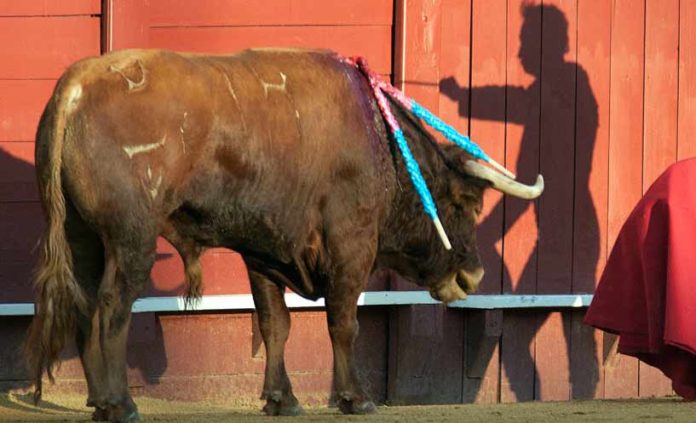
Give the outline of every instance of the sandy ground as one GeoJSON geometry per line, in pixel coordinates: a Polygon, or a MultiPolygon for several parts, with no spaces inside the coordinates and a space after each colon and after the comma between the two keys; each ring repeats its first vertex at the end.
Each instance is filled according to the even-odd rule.
{"type": "MultiPolygon", "coordinates": [[[[604,422],[612,421],[639,423],[653,421],[660,421],[696,423],[696,403],[686,403],[676,398],[666,399],[556,402],[535,402],[515,404],[481,405],[420,406],[396,407],[380,406],[377,414],[368,416],[341,416],[336,408],[308,408],[305,416],[294,418],[270,418],[262,416],[257,409],[242,409],[220,403],[184,402],[172,402],[138,396],[137,400],[144,422],[181,422],[202,423],[253,422],[264,421],[276,423],[287,422],[371,422],[378,423],[389,422],[400,423],[409,421],[426,422],[604,422]]],[[[29,395],[0,394],[0,422],[45,422],[49,421],[80,422],[90,422],[90,410],[84,407],[84,398],[76,396],[47,396],[39,407],[33,406],[29,395]]]]}

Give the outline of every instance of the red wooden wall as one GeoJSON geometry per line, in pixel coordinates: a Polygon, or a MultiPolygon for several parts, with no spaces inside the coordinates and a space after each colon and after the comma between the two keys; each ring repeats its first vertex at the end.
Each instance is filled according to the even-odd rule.
{"type": "Polygon", "coordinates": [[[0,1],[0,241],[0,303],[11,301],[28,301],[32,299],[29,283],[34,258],[32,253],[42,227],[42,220],[35,185],[33,162],[33,141],[39,117],[57,79],[68,65],[80,58],[100,53],[100,18],[101,6],[99,0],[33,1],[18,0],[0,1]]]}
{"type": "MultiPolygon", "coordinates": [[[[539,201],[531,203],[487,192],[478,239],[486,270],[483,293],[547,294],[592,292],[621,224],[637,200],[661,171],[676,160],[696,155],[696,144],[690,136],[696,129],[696,4],[677,0],[354,0],[317,2],[310,0],[147,0],[90,1],[68,0],[6,0],[0,3],[0,192],[0,302],[30,302],[31,252],[42,227],[33,178],[33,136],[40,112],[60,71],[78,58],[99,53],[100,48],[155,47],[222,54],[253,46],[304,46],[332,48],[347,55],[363,54],[380,73],[389,75],[413,97],[480,143],[492,156],[530,183],[539,171],[546,177],[547,190],[539,201]]],[[[654,369],[613,353],[616,340],[582,325],[583,311],[461,311],[433,305],[361,309],[358,354],[370,390],[377,399],[395,402],[503,402],[536,399],[607,398],[670,394],[669,383],[654,369]]],[[[135,391],[180,398],[235,396],[253,402],[262,384],[263,350],[252,312],[184,315],[142,314],[134,319],[129,358],[131,385],[135,391]]],[[[298,393],[306,400],[325,401],[331,382],[331,352],[322,312],[294,312],[287,364],[298,393]]],[[[217,249],[204,255],[205,294],[249,293],[245,272],[235,253],[217,249]]],[[[22,379],[16,351],[28,319],[0,317],[0,389],[22,379]]],[[[171,295],[181,291],[182,265],[173,248],[162,241],[149,295],[171,295]]],[[[80,366],[70,351],[58,382],[64,387],[82,387],[80,366]]],[[[399,281],[373,281],[371,289],[416,289],[399,281]]]]}
{"type": "MultiPolygon", "coordinates": [[[[546,179],[546,192],[534,205],[488,192],[478,237],[487,274],[481,291],[491,293],[549,294],[592,292],[607,255],[626,216],[650,184],[669,164],[693,154],[696,143],[689,136],[688,106],[693,96],[691,82],[694,34],[689,24],[695,11],[688,1],[494,0],[436,1],[405,0],[397,2],[398,41],[404,42],[403,49],[397,49],[396,77],[409,93],[477,141],[493,156],[530,183],[539,171],[546,179]]],[[[671,392],[668,381],[654,369],[614,353],[615,340],[582,326],[582,311],[549,311],[538,312],[472,313],[444,318],[441,328],[453,327],[450,336],[464,333],[465,344],[448,346],[449,353],[464,359],[462,399],[490,402],[526,399],[555,399],[665,395],[671,392]]],[[[390,373],[418,377],[411,369],[416,360],[409,356],[402,364],[398,359],[390,373]]],[[[413,320],[427,319],[438,324],[424,309],[401,310],[413,320]]],[[[438,356],[424,346],[417,356],[422,362],[438,356]]],[[[409,343],[395,339],[397,356],[409,343]]],[[[408,391],[409,381],[395,385],[408,391]]],[[[435,343],[442,337],[430,335],[435,343]]]]}

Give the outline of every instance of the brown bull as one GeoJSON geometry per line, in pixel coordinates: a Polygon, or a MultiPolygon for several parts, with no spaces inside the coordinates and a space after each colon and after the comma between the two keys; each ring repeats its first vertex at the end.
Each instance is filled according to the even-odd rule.
{"type": "Polygon", "coordinates": [[[126,381],[126,341],[132,304],[148,283],[159,235],[172,242],[184,260],[190,299],[201,294],[200,254],[208,247],[227,247],[240,253],[247,266],[267,355],[263,396],[267,415],[301,413],[286,372],[283,355],[291,320],[282,294],[286,286],[310,300],[325,297],[328,325],[333,347],[336,397],[343,413],[363,413],[375,410],[357,378],[352,347],[357,333],[356,302],[372,271],[386,267],[429,289],[433,297],[447,302],[462,298],[476,288],[483,274],[475,240],[475,225],[484,187],[490,186],[529,199],[541,194],[543,180],[530,187],[493,174],[456,147],[438,145],[416,118],[396,104],[391,104],[428,182],[453,245],[453,251],[444,250],[415,193],[363,74],[328,51],[250,50],[228,57],[210,57],[133,49],[82,61],[72,66],[59,81],[41,119],[37,134],[36,163],[41,196],[48,223],[36,280],[39,295],[27,345],[39,396],[43,371],[49,374],[67,339],[76,339],[88,386],[88,406],[95,407],[94,419],[122,422],[139,419],[126,381]]]}

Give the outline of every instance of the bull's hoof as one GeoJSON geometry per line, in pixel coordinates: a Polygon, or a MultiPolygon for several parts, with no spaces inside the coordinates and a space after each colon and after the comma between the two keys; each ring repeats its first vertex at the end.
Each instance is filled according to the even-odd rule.
{"type": "Polygon", "coordinates": [[[357,414],[362,415],[375,413],[377,409],[374,403],[370,400],[356,400],[340,399],[338,402],[338,407],[343,414],[357,414]]]}
{"type": "Polygon", "coordinates": [[[92,414],[92,417],[91,417],[93,421],[109,421],[109,414],[107,409],[102,407],[95,406],[95,410],[92,414]]]}
{"type": "Polygon", "coordinates": [[[281,390],[264,390],[260,399],[266,399],[266,404],[263,408],[263,412],[268,416],[296,416],[304,414],[304,412],[298,401],[291,391],[285,392],[281,390]]]}
{"type": "Polygon", "coordinates": [[[126,407],[122,405],[111,405],[108,411],[108,421],[112,423],[133,423],[142,421],[136,408],[126,407]]]}
{"type": "Polygon", "coordinates": [[[299,404],[296,399],[293,398],[294,401],[277,401],[270,399],[268,399],[266,404],[263,408],[263,412],[268,416],[298,416],[304,414],[304,412],[302,408],[299,404]]]}

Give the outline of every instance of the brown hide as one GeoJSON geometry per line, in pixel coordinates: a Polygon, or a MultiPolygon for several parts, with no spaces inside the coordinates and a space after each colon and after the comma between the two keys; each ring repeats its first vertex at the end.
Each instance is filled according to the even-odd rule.
{"type": "Polygon", "coordinates": [[[226,58],[147,50],[127,50],[76,63],[63,75],[45,111],[37,135],[36,165],[43,203],[49,225],[39,267],[37,313],[27,345],[39,386],[43,369],[50,370],[65,340],[75,329],[89,388],[88,404],[96,407],[95,418],[126,422],[138,416],[125,382],[125,342],[131,306],[148,281],[158,235],[168,238],[183,256],[191,297],[200,293],[201,273],[198,259],[205,247],[222,246],[239,251],[248,267],[268,359],[263,395],[267,414],[295,414],[299,410],[284,369],[282,354],[290,319],[281,295],[286,285],[307,298],[326,297],[328,323],[334,348],[336,391],[342,412],[364,413],[374,409],[359,384],[352,359],[356,301],[371,271],[386,267],[417,283],[429,286],[436,297],[449,300],[471,293],[482,276],[475,239],[475,222],[486,182],[463,174],[458,168],[470,157],[456,148],[438,146],[416,118],[396,104],[392,106],[433,193],[454,248],[445,252],[411,185],[400,155],[396,153],[364,75],[327,51],[251,49],[226,58]]]}
{"type": "MultiPolygon", "coordinates": [[[[387,205],[387,181],[393,178],[393,169],[387,168],[384,128],[372,105],[363,77],[327,52],[249,51],[230,57],[189,56],[157,51],[126,51],[77,64],[65,84],[79,84],[83,90],[69,117],[75,134],[64,142],[64,159],[70,195],[83,216],[106,232],[122,230],[113,224],[123,222],[120,213],[131,213],[135,205],[167,236],[189,239],[206,246],[222,246],[287,264],[307,255],[313,268],[323,255],[322,234],[327,219],[349,219],[357,225],[370,226],[387,205]],[[343,211],[359,211],[359,216],[335,216],[343,211]],[[334,215],[326,216],[326,207],[332,208],[334,215]]],[[[313,297],[314,288],[309,280],[302,280],[300,292],[313,297]]]]}

